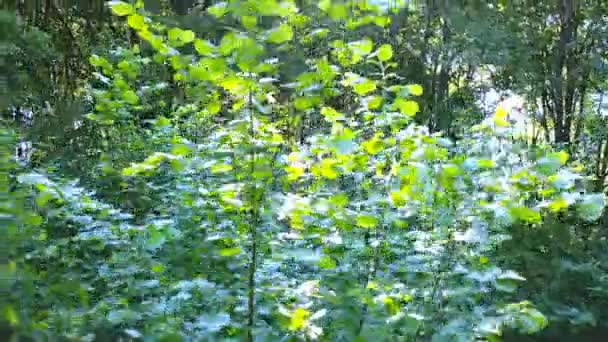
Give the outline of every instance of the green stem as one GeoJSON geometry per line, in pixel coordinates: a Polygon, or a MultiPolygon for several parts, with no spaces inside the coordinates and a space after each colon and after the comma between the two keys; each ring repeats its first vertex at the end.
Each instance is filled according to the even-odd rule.
{"type": "MultiPolygon", "coordinates": [[[[250,251],[250,256],[248,282],[248,318],[247,339],[249,342],[253,342],[253,328],[255,324],[255,291],[256,283],[255,279],[257,260],[257,235],[258,213],[258,208],[257,197],[253,190],[255,190],[255,186],[253,176],[255,169],[255,164],[256,156],[255,151],[252,147],[250,154],[250,180],[252,183],[252,192],[251,196],[252,204],[252,210],[251,214],[249,234],[251,246],[250,251]]],[[[254,123],[254,115],[252,103],[252,94],[250,89],[249,94],[250,126],[250,137],[253,141],[255,136],[254,123]]]]}

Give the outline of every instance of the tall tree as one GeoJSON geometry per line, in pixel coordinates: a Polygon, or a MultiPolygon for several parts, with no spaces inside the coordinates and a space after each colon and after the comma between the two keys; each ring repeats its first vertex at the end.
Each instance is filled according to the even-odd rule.
{"type": "Polygon", "coordinates": [[[529,100],[539,104],[539,121],[547,133],[547,137],[556,143],[567,144],[577,141],[582,129],[582,118],[585,108],[585,101],[590,92],[594,91],[600,64],[607,51],[606,39],[608,18],[608,4],[604,1],[588,0],[529,1],[506,2],[498,9],[511,33],[512,39],[519,44],[511,51],[508,63],[503,66],[501,78],[498,82],[527,95],[529,100]]]}

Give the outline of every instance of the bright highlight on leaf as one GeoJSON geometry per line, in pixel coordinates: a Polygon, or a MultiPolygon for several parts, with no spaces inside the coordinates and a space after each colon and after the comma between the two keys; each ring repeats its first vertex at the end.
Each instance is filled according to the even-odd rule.
{"type": "Polygon", "coordinates": [[[385,44],[384,43],[377,51],[377,55],[379,60],[383,62],[389,61],[393,56],[393,50],[391,45],[385,44]]]}
{"type": "Polygon", "coordinates": [[[357,217],[356,222],[357,226],[359,226],[363,228],[373,228],[377,226],[379,222],[379,220],[375,217],[367,215],[362,215],[357,217]]]}
{"type": "Polygon", "coordinates": [[[132,28],[136,30],[141,30],[145,28],[146,26],[145,22],[144,17],[138,14],[133,14],[128,17],[128,25],[132,28]]]}
{"type": "Polygon", "coordinates": [[[268,36],[268,41],[273,43],[280,44],[291,40],[293,36],[293,31],[290,25],[286,24],[282,24],[276,28],[272,30],[268,36]]]}
{"type": "Polygon", "coordinates": [[[509,122],[506,119],[508,112],[502,107],[497,107],[496,111],[494,115],[493,120],[496,126],[501,127],[506,127],[510,126],[509,122]]]}
{"type": "Polygon", "coordinates": [[[408,100],[402,99],[404,98],[397,98],[393,104],[393,108],[398,109],[401,113],[411,117],[415,116],[419,111],[420,109],[418,103],[414,101],[408,100]]]}
{"type": "Polygon", "coordinates": [[[217,18],[220,18],[224,16],[227,12],[227,3],[225,2],[219,2],[212,6],[207,9],[208,13],[212,15],[217,18]]]}
{"type": "Polygon", "coordinates": [[[511,208],[510,213],[516,218],[522,221],[529,223],[533,223],[537,224],[541,222],[541,217],[540,213],[527,207],[523,206],[521,207],[517,207],[511,208]]]}
{"type": "Polygon", "coordinates": [[[355,92],[359,95],[365,95],[375,90],[376,90],[376,84],[375,82],[371,80],[366,79],[363,81],[355,83],[353,87],[355,92]]]}
{"type": "Polygon", "coordinates": [[[411,95],[416,96],[421,96],[423,93],[423,88],[420,84],[409,85],[409,91],[411,95]]]}
{"type": "Polygon", "coordinates": [[[133,14],[135,12],[135,8],[131,5],[127,3],[120,1],[112,1],[109,3],[110,5],[113,13],[118,16],[125,16],[133,14]]]}
{"type": "Polygon", "coordinates": [[[549,207],[552,211],[557,212],[561,211],[567,208],[568,208],[569,204],[568,204],[567,200],[562,197],[561,197],[553,201],[549,204],[549,207]]]}
{"type": "Polygon", "coordinates": [[[297,308],[291,315],[289,326],[289,330],[293,331],[297,331],[300,330],[305,327],[307,321],[311,314],[308,310],[301,308],[297,308]]]}

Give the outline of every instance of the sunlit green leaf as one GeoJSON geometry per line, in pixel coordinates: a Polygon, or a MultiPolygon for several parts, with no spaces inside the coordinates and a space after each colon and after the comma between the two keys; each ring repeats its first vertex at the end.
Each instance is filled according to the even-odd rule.
{"type": "Polygon", "coordinates": [[[541,219],[541,217],[540,213],[531,209],[527,207],[521,206],[523,207],[517,207],[511,208],[510,212],[512,216],[516,218],[525,222],[532,223],[540,223],[541,219]]]}
{"type": "Polygon", "coordinates": [[[111,1],[109,4],[111,8],[113,13],[118,16],[125,16],[133,14],[135,12],[135,8],[131,5],[127,3],[120,1],[111,1]]]}
{"type": "Polygon", "coordinates": [[[128,17],[128,25],[132,28],[136,30],[141,30],[146,27],[146,23],[145,22],[144,17],[138,14],[133,14],[128,17]]]}
{"type": "Polygon", "coordinates": [[[292,39],[293,35],[293,31],[290,25],[286,24],[281,24],[276,28],[272,30],[268,36],[268,41],[274,43],[278,44],[283,43],[292,39]]]}
{"type": "Polygon", "coordinates": [[[356,223],[359,226],[365,228],[373,228],[377,226],[379,222],[379,220],[375,217],[367,215],[359,215],[361,216],[357,216],[356,223]]]}
{"type": "Polygon", "coordinates": [[[376,84],[373,80],[366,79],[365,80],[355,83],[353,88],[355,92],[359,95],[364,95],[369,93],[375,90],[376,88],[376,84]]]}
{"type": "Polygon", "coordinates": [[[385,44],[381,46],[380,46],[377,51],[377,55],[379,60],[385,62],[390,60],[393,56],[393,50],[391,45],[385,44]]]}

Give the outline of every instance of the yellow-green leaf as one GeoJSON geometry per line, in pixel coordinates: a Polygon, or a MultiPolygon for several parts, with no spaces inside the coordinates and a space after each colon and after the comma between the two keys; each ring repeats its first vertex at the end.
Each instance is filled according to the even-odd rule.
{"type": "Polygon", "coordinates": [[[297,331],[300,330],[305,327],[307,319],[310,317],[310,312],[307,310],[302,308],[298,308],[291,314],[289,326],[289,330],[293,331],[297,331]]]}
{"type": "Polygon", "coordinates": [[[195,34],[193,31],[189,30],[182,30],[181,34],[180,35],[180,40],[185,43],[189,43],[193,42],[195,38],[195,34]]]}
{"type": "Polygon", "coordinates": [[[336,261],[332,258],[328,256],[323,256],[318,263],[319,267],[323,269],[334,269],[336,266],[336,261]]]}
{"type": "Polygon", "coordinates": [[[348,16],[348,12],[345,4],[336,4],[332,5],[329,9],[329,13],[330,17],[334,20],[340,20],[345,18],[348,16]]]}
{"type": "Polygon", "coordinates": [[[357,217],[356,222],[357,226],[359,226],[365,228],[372,228],[378,225],[378,219],[372,216],[366,215],[361,215],[357,217]]]}
{"type": "Polygon", "coordinates": [[[242,16],[241,18],[241,22],[246,29],[251,30],[255,28],[257,24],[257,17],[253,16],[242,16]]]}
{"type": "Polygon", "coordinates": [[[499,108],[498,106],[494,115],[495,118],[504,119],[507,117],[508,113],[504,108],[499,106],[499,108]]]}
{"type": "Polygon", "coordinates": [[[420,109],[418,103],[414,101],[402,99],[403,98],[397,98],[392,106],[397,109],[402,113],[409,116],[415,116],[417,112],[419,112],[420,109]]]}
{"type": "Polygon", "coordinates": [[[288,180],[293,181],[298,179],[304,175],[304,168],[299,166],[287,166],[286,170],[288,174],[288,180]]]}
{"type": "Polygon", "coordinates": [[[376,88],[376,84],[373,80],[366,79],[361,82],[355,83],[353,87],[355,92],[359,95],[365,95],[375,90],[376,88]]]}
{"type": "Polygon", "coordinates": [[[324,107],[321,109],[321,113],[325,118],[326,120],[331,122],[344,118],[343,114],[342,114],[338,112],[334,109],[330,107],[324,107]]]}
{"type": "Polygon", "coordinates": [[[139,100],[139,98],[136,93],[132,90],[127,90],[122,93],[122,96],[125,102],[126,102],[133,105],[137,104],[139,100]]]}
{"type": "Polygon", "coordinates": [[[321,176],[330,179],[336,179],[339,175],[338,171],[335,168],[336,161],[332,159],[324,159],[321,164],[320,167],[320,172],[321,176]]]}
{"type": "Polygon", "coordinates": [[[216,164],[218,165],[213,165],[211,168],[212,173],[216,174],[218,173],[222,173],[231,171],[233,169],[232,165],[228,164],[216,164]]]}
{"type": "Polygon", "coordinates": [[[139,31],[143,29],[147,26],[146,25],[144,17],[138,14],[134,14],[129,16],[127,21],[129,26],[134,29],[139,31]]]}
{"type": "Polygon", "coordinates": [[[540,213],[529,208],[524,206],[520,207],[517,207],[511,208],[510,213],[516,218],[525,222],[532,223],[540,223],[541,221],[541,217],[540,213]]]}
{"type": "Polygon", "coordinates": [[[389,60],[391,59],[393,55],[393,51],[392,46],[388,44],[383,44],[377,51],[377,55],[379,59],[379,60],[384,62],[389,60]]]}
{"type": "Polygon", "coordinates": [[[207,9],[208,13],[212,15],[217,18],[219,18],[223,16],[227,13],[227,3],[225,2],[220,2],[212,6],[207,9]]]}
{"type": "Polygon", "coordinates": [[[382,105],[383,101],[383,97],[379,96],[373,96],[370,98],[368,98],[367,105],[368,109],[372,110],[375,109],[379,108],[382,105]]]}
{"type": "Polygon", "coordinates": [[[567,201],[567,200],[562,197],[559,198],[549,203],[549,207],[552,211],[557,212],[561,211],[567,208],[569,205],[567,201]]]}
{"type": "Polygon", "coordinates": [[[161,264],[157,264],[153,266],[152,267],[151,269],[153,273],[162,273],[164,270],[164,266],[161,264]]]}
{"type": "Polygon", "coordinates": [[[477,160],[477,165],[481,168],[491,168],[495,167],[495,163],[493,160],[485,159],[480,159],[482,160],[477,160]]]}
{"type": "Polygon", "coordinates": [[[367,141],[363,142],[362,145],[367,153],[373,155],[374,155],[380,152],[384,148],[384,144],[382,140],[377,136],[367,141]]]}
{"type": "Polygon", "coordinates": [[[421,96],[423,93],[423,88],[421,85],[417,84],[414,84],[409,86],[409,93],[415,96],[421,96]]]}
{"type": "Polygon", "coordinates": [[[510,125],[506,118],[508,114],[508,112],[502,107],[497,107],[496,111],[493,117],[493,120],[496,126],[501,127],[507,127],[510,125]]]}
{"type": "Polygon", "coordinates": [[[220,255],[224,257],[230,257],[235,256],[241,253],[241,249],[237,247],[232,247],[234,248],[225,248],[220,250],[220,255]]]}
{"type": "Polygon", "coordinates": [[[172,147],[171,154],[178,156],[183,156],[188,155],[191,151],[191,149],[186,145],[182,144],[178,144],[172,147]]]}
{"type": "Polygon", "coordinates": [[[374,45],[372,40],[368,38],[359,41],[353,42],[349,44],[353,50],[353,52],[358,54],[365,55],[369,54],[372,52],[374,45]]]}
{"type": "Polygon", "coordinates": [[[130,4],[118,1],[116,1],[112,3],[111,8],[113,13],[118,16],[125,16],[133,14],[135,12],[135,8],[131,5],[130,4]]]}
{"type": "Polygon", "coordinates": [[[291,40],[293,36],[293,31],[290,25],[286,24],[281,24],[276,28],[272,30],[268,36],[268,41],[274,43],[278,44],[291,40]]]}

